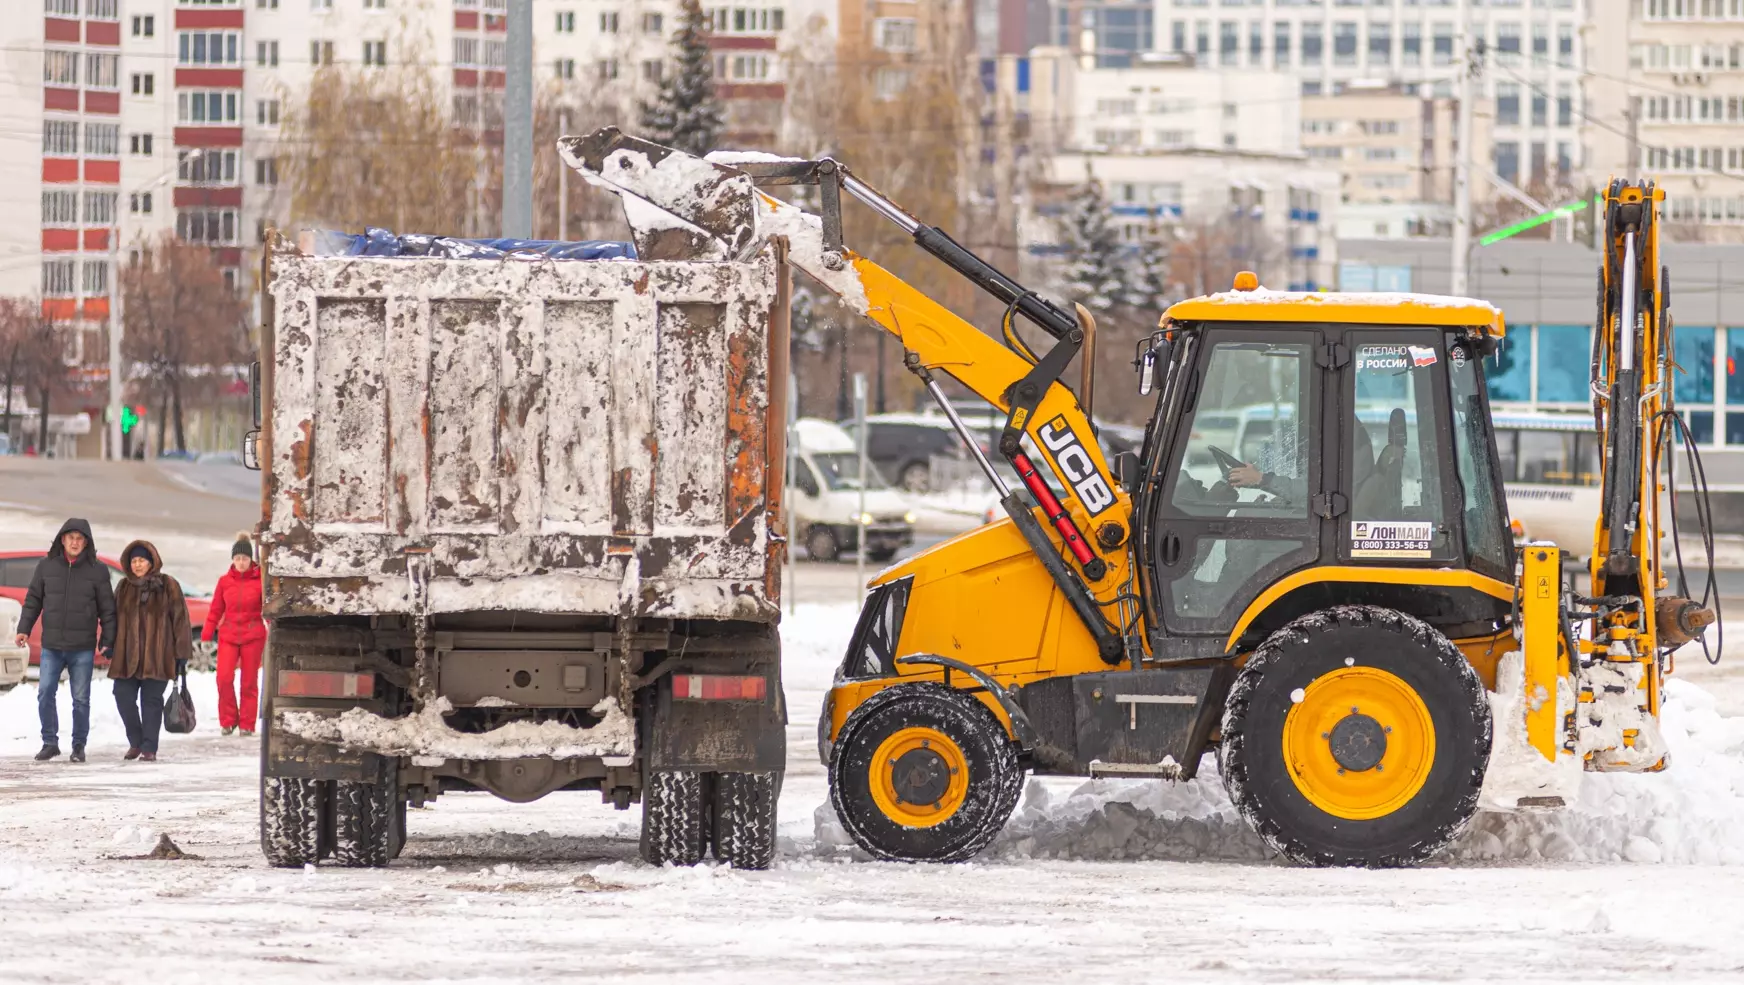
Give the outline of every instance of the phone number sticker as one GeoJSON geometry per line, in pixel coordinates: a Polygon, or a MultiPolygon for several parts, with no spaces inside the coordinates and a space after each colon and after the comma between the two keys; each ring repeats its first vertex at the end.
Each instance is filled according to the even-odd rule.
{"type": "Polygon", "coordinates": [[[1362,558],[1430,558],[1434,523],[1421,521],[1391,522],[1356,521],[1351,523],[1351,556],[1362,558]]]}

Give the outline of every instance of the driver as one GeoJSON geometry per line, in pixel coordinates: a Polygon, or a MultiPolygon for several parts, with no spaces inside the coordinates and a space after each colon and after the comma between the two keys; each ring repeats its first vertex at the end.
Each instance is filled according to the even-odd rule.
{"type": "Polygon", "coordinates": [[[1238,489],[1253,489],[1271,494],[1288,503],[1301,504],[1305,502],[1306,484],[1303,449],[1303,437],[1293,429],[1283,433],[1277,432],[1265,439],[1254,462],[1247,462],[1230,469],[1227,475],[1229,485],[1238,489]]]}

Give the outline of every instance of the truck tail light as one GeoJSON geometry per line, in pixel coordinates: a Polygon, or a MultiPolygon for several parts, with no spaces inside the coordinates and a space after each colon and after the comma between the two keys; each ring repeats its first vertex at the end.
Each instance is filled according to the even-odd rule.
{"type": "Polygon", "coordinates": [[[767,693],[767,682],[764,676],[741,676],[686,674],[673,675],[672,691],[674,699],[707,700],[765,700],[767,693]]]}
{"type": "Polygon", "coordinates": [[[278,674],[277,696],[289,697],[330,698],[371,698],[374,692],[374,674],[360,673],[280,670],[278,674]]]}

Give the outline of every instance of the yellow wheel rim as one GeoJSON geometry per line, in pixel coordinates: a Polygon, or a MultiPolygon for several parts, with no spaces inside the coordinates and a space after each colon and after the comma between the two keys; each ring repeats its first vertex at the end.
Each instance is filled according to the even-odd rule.
{"type": "Polygon", "coordinates": [[[1317,808],[1342,819],[1365,820],[1387,816],[1410,802],[1422,788],[1435,760],[1435,733],[1429,710],[1417,692],[1402,679],[1381,669],[1348,666],[1323,675],[1292,696],[1293,704],[1284,724],[1282,743],[1285,765],[1298,791],[1317,808]]]}
{"type": "Polygon", "coordinates": [[[956,814],[965,801],[968,787],[967,757],[952,739],[940,731],[925,727],[909,727],[895,732],[878,745],[871,764],[870,788],[874,802],[888,819],[905,827],[930,828],[943,823],[956,814]]]}

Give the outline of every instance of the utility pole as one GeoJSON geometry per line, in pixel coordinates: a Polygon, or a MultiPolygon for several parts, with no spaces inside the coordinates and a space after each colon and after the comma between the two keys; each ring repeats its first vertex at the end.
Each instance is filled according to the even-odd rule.
{"type": "Polygon", "coordinates": [[[1452,243],[1450,294],[1463,297],[1468,291],[1468,274],[1471,210],[1470,167],[1473,120],[1474,83],[1482,55],[1481,45],[1471,44],[1469,18],[1464,2],[1459,5],[1459,49],[1456,54],[1456,135],[1454,187],[1455,196],[1452,243]]]}
{"type": "Polygon", "coordinates": [[[124,328],[123,293],[121,286],[121,269],[119,265],[119,243],[121,236],[120,211],[124,204],[117,195],[115,223],[111,229],[108,247],[109,285],[109,309],[108,368],[109,372],[107,433],[109,460],[123,459],[122,409],[123,381],[121,342],[124,328]]]}
{"type": "MultiPolygon", "coordinates": [[[[558,167],[559,188],[558,193],[558,208],[559,214],[558,241],[563,242],[568,241],[567,221],[568,215],[568,175],[571,169],[563,165],[560,159],[558,167]]],[[[569,114],[568,108],[563,108],[559,115],[559,136],[567,135],[569,114]]]]}
{"type": "Polygon", "coordinates": [[[506,75],[503,122],[503,178],[502,237],[512,239],[532,239],[533,110],[532,101],[532,0],[507,0],[506,75]]]}

